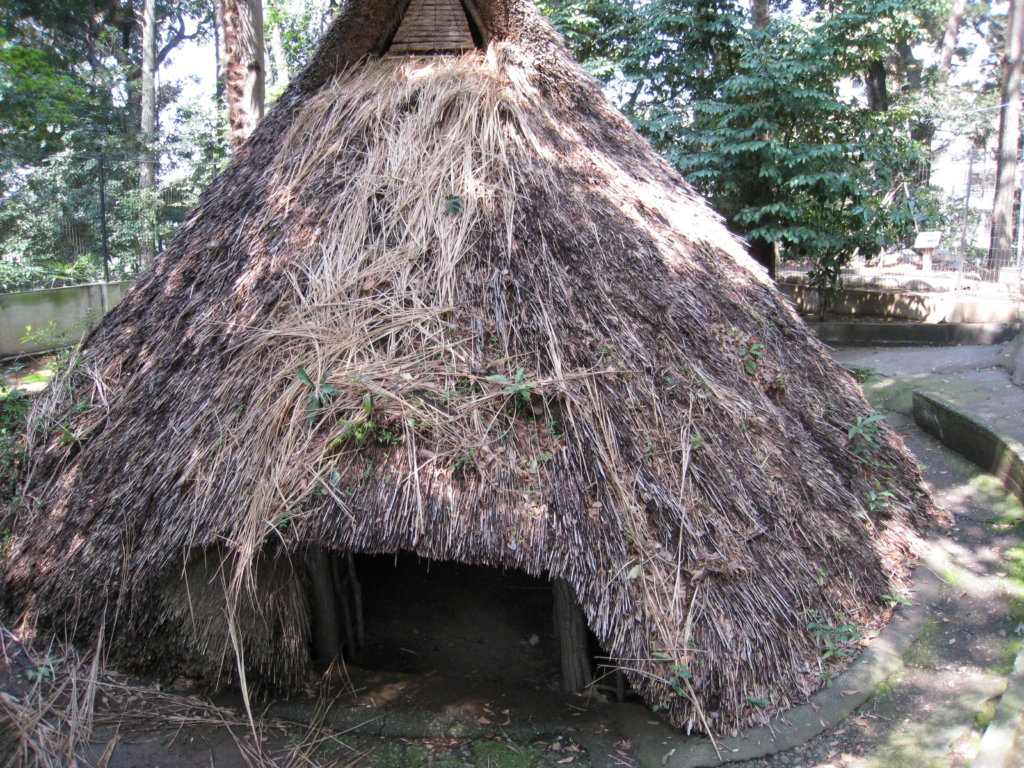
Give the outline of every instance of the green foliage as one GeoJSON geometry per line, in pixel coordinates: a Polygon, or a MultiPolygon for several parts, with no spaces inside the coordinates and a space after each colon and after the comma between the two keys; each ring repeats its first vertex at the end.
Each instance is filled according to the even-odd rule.
{"type": "Polygon", "coordinates": [[[303,399],[307,414],[306,417],[310,422],[316,418],[320,410],[326,406],[338,396],[339,392],[329,382],[332,370],[325,371],[318,381],[314,382],[303,367],[296,368],[296,373],[298,380],[314,390],[303,399]]]}
{"type": "Polygon", "coordinates": [[[847,432],[853,453],[862,461],[870,463],[874,455],[880,449],[879,436],[879,425],[886,417],[882,414],[873,412],[866,416],[858,416],[852,424],[848,425],[847,432]]]}
{"type": "Polygon", "coordinates": [[[583,64],[596,75],[638,129],[724,214],[732,228],[754,244],[779,246],[785,258],[812,260],[811,280],[828,302],[837,288],[843,268],[855,252],[868,256],[906,241],[917,228],[936,228],[944,215],[933,191],[918,182],[919,169],[927,163],[927,148],[911,138],[911,127],[928,118],[920,109],[937,106],[912,96],[896,99],[888,111],[874,111],[840,90],[842,84],[861,79],[871,62],[888,63],[915,44],[941,34],[946,8],[936,0],[857,0],[845,4],[810,3],[800,18],[781,12],[766,29],[752,29],[740,4],[721,0],[703,4],[689,0],[549,0],[543,6],[583,64]]]}
{"type": "Polygon", "coordinates": [[[471,446],[464,451],[454,463],[453,468],[457,471],[468,471],[476,468],[477,464],[476,458],[475,447],[471,446]]]}
{"type": "Polygon", "coordinates": [[[0,505],[14,497],[26,457],[23,440],[26,422],[31,402],[31,398],[9,383],[0,378],[0,505]]]}
{"type": "Polygon", "coordinates": [[[63,657],[51,654],[45,657],[34,666],[23,671],[28,681],[33,683],[51,679],[55,676],[58,666],[64,662],[63,657]]]}
{"type": "Polygon", "coordinates": [[[894,498],[894,494],[888,490],[883,490],[879,491],[873,490],[868,492],[866,499],[867,506],[869,512],[873,512],[882,511],[888,508],[891,499],[894,498]]]}
{"type": "Polygon", "coordinates": [[[861,639],[861,634],[855,625],[838,618],[835,623],[831,622],[824,618],[820,611],[811,611],[811,619],[806,626],[818,639],[824,649],[820,660],[825,661],[831,658],[847,658],[852,655],[854,644],[861,639]]]}
{"type": "Polygon", "coordinates": [[[396,445],[401,441],[401,437],[390,429],[377,423],[371,419],[363,419],[354,421],[346,420],[338,421],[343,430],[329,442],[328,448],[334,448],[349,442],[363,442],[372,441],[380,445],[389,446],[396,445]]]}
{"type": "MultiPolygon", "coordinates": [[[[180,89],[174,82],[162,82],[156,95],[164,134],[158,144],[162,174],[154,191],[139,192],[139,161],[147,147],[140,134],[141,29],[133,6],[121,0],[112,0],[99,11],[92,0],[46,3],[12,0],[0,7],[0,200],[0,293],[102,280],[104,254],[100,194],[100,156],[104,160],[106,224],[110,276],[114,279],[128,279],[137,273],[141,256],[160,249],[187,213],[225,155],[224,144],[210,120],[218,115],[209,105],[180,104],[180,89]]],[[[157,1],[159,64],[188,37],[203,38],[212,28],[211,0],[157,1]]]]}
{"type": "Polygon", "coordinates": [[[830,297],[838,287],[841,271],[856,251],[868,257],[905,240],[917,228],[935,226],[929,190],[920,191],[915,176],[920,165],[927,162],[926,150],[903,132],[910,117],[906,110],[874,111],[840,97],[839,86],[851,74],[838,30],[827,24],[817,26],[781,19],[763,31],[751,31],[742,47],[736,71],[721,83],[717,98],[694,103],[694,122],[681,138],[676,163],[691,181],[711,198],[717,209],[749,240],[780,244],[786,258],[811,259],[810,283],[830,297]]]}
{"type": "Polygon", "coordinates": [[[294,72],[309,59],[318,40],[325,30],[332,14],[336,10],[338,3],[334,0],[264,0],[263,5],[265,26],[268,31],[266,36],[269,40],[271,36],[270,28],[275,27],[279,30],[286,60],[289,69],[294,72]]]}
{"type": "Polygon", "coordinates": [[[505,385],[505,392],[526,403],[530,402],[536,383],[528,380],[523,368],[519,368],[514,375],[512,379],[500,374],[492,375],[485,377],[485,380],[505,385]]]}
{"type": "Polygon", "coordinates": [[[894,590],[893,592],[881,595],[881,598],[887,602],[890,608],[894,608],[898,605],[907,606],[911,606],[913,603],[904,592],[894,590]]]}
{"type": "Polygon", "coordinates": [[[445,212],[449,215],[456,215],[462,212],[464,205],[464,201],[462,197],[455,195],[448,195],[445,199],[445,212]]]}
{"type": "Polygon", "coordinates": [[[677,663],[672,663],[667,666],[670,674],[668,680],[673,692],[678,696],[686,696],[686,691],[684,685],[687,680],[692,679],[692,675],[688,670],[685,664],[677,663]]]}
{"type": "Polygon", "coordinates": [[[758,361],[764,353],[764,346],[762,343],[750,341],[741,341],[739,345],[739,354],[745,371],[748,375],[752,375],[756,372],[758,361]]]}

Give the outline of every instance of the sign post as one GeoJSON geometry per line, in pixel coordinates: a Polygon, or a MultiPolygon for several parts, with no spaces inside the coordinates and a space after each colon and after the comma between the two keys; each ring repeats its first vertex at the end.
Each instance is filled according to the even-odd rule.
{"type": "Polygon", "coordinates": [[[920,231],[917,235],[912,248],[920,252],[922,257],[921,262],[921,272],[929,275],[932,271],[932,253],[934,249],[938,247],[942,236],[942,231],[920,231]]]}

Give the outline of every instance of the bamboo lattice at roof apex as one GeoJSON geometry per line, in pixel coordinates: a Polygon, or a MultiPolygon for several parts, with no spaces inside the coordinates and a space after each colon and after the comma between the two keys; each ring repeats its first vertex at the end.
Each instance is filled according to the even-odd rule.
{"type": "Polygon", "coordinates": [[[389,52],[394,54],[442,52],[471,50],[475,47],[466,14],[458,0],[412,0],[406,13],[392,42],[389,52]]]}

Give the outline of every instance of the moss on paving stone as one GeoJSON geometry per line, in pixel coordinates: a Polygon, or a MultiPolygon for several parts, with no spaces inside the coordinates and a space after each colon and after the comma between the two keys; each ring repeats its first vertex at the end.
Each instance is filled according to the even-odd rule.
{"type": "Polygon", "coordinates": [[[1021,648],[1021,640],[1018,638],[1012,638],[1006,640],[999,644],[998,656],[998,660],[993,667],[994,672],[1001,675],[1009,675],[1013,668],[1017,656],[1021,648]]]}
{"type": "Polygon", "coordinates": [[[884,744],[858,764],[858,768],[949,768],[949,761],[931,756],[916,742],[916,737],[910,734],[902,734],[892,739],[889,743],[884,744]]]}
{"type": "Polygon", "coordinates": [[[976,714],[975,719],[975,729],[979,732],[983,732],[991,722],[995,715],[997,706],[997,700],[991,699],[984,704],[981,711],[976,714]]]}
{"type": "Polygon", "coordinates": [[[538,763],[542,756],[542,751],[534,747],[524,746],[517,746],[503,742],[491,741],[482,741],[473,748],[474,761],[479,768],[491,767],[496,768],[530,768],[538,763]]]}
{"type": "Polygon", "coordinates": [[[909,665],[915,667],[929,667],[934,666],[936,646],[939,641],[938,622],[934,617],[928,616],[911,646],[903,656],[905,662],[909,665]]]}
{"type": "Polygon", "coordinates": [[[394,742],[380,742],[369,749],[364,760],[365,764],[378,768],[403,768],[404,747],[400,743],[394,742]]]}

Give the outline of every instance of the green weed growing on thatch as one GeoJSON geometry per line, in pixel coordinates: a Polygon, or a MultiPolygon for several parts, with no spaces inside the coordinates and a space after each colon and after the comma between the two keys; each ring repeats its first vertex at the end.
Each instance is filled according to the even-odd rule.
{"type": "Polygon", "coordinates": [[[855,625],[839,618],[834,622],[827,620],[819,610],[813,610],[807,627],[820,642],[823,649],[821,660],[838,659],[848,658],[853,654],[855,643],[860,640],[862,635],[855,625]]]}
{"type": "Polygon", "coordinates": [[[879,426],[885,417],[882,413],[872,412],[866,416],[857,416],[854,422],[848,425],[847,435],[850,441],[853,453],[863,462],[870,463],[880,447],[880,440],[879,426]]]}

